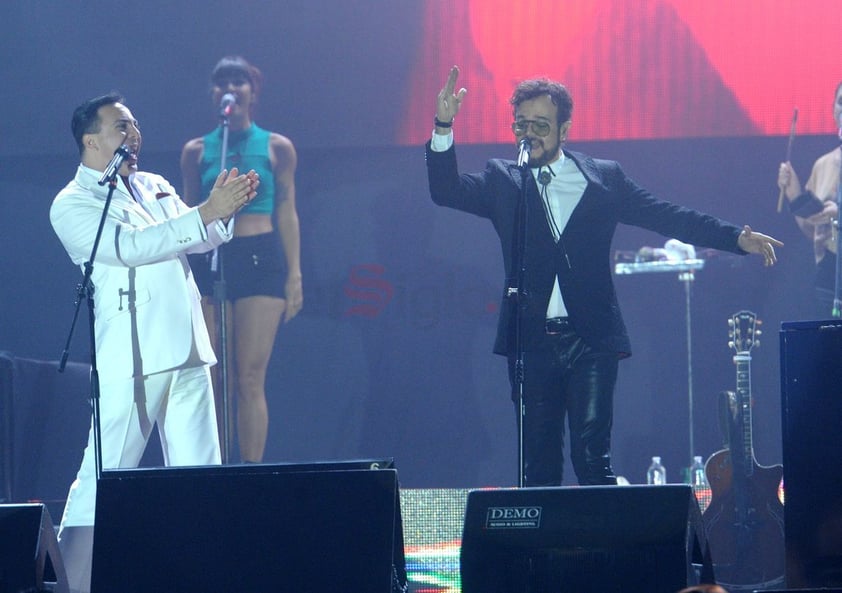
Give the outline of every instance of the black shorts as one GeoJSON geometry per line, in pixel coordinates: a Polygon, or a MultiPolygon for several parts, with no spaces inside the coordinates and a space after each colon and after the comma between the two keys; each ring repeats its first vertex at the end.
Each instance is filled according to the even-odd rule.
{"type": "MultiPolygon", "coordinates": [[[[269,296],[285,298],[285,285],[287,274],[287,268],[279,235],[274,232],[236,238],[218,248],[222,259],[225,282],[226,299],[232,301],[251,296],[269,296]]],[[[202,296],[214,296],[214,285],[219,276],[219,271],[211,271],[212,251],[204,254],[189,255],[189,260],[194,277],[202,296]]]]}

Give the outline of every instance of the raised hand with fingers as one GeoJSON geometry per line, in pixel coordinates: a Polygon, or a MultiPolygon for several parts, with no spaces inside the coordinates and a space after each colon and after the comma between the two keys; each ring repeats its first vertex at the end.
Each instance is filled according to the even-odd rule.
{"type": "Polygon", "coordinates": [[[444,135],[449,133],[454,119],[460,109],[462,101],[467,92],[466,88],[460,88],[458,92],[454,92],[457,79],[459,74],[459,70],[458,66],[453,66],[449,73],[447,81],[444,87],[439,93],[437,97],[436,115],[435,118],[436,132],[444,135]]]}

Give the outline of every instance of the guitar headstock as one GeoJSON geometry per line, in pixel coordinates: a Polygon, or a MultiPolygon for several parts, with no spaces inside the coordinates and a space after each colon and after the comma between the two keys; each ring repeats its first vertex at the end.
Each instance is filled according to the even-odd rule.
{"type": "Polygon", "coordinates": [[[744,310],[736,313],[730,317],[728,321],[729,327],[729,347],[739,354],[744,354],[749,352],[755,347],[759,347],[760,344],[759,337],[762,333],[759,327],[762,323],[753,312],[744,310]]]}

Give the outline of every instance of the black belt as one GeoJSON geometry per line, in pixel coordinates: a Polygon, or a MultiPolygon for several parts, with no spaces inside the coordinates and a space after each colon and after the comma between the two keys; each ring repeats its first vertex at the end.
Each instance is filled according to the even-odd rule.
{"type": "Polygon", "coordinates": [[[545,330],[546,334],[551,335],[559,334],[571,329],[569,318],[565,317],[555,317],[546,319],[545,324],[545,330]]]}

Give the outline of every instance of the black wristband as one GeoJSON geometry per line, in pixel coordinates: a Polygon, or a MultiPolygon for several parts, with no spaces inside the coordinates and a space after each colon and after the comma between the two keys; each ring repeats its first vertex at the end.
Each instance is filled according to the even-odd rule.
{"type": "Polygon", "coordinates": [[[434,121],[436,127],[445,128],[451,128],[453,124],[453,119],[449,122],[445,122],[441,121],[436,117],[435,116],[434,121]]]}
{"type": "Polygon", "coordinates": [[[809,190],[806,190],[794,199],[788,202],[788,206],[790,213],[802,218],[807,218],[822,211],[825,204],[809,190]]]}

